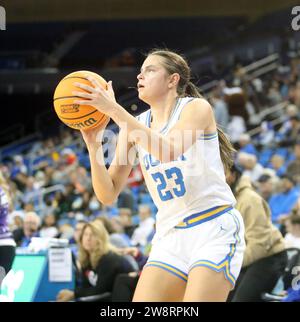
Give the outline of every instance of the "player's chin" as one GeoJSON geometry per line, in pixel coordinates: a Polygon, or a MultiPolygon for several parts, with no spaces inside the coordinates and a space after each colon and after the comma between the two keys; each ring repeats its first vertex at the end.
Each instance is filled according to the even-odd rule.
{"type": "Polygon", "coordinates": [[[145,102],[147,101],[147,95],[141,91],[139,91],[138,94],[139,99],[145,102]]]}

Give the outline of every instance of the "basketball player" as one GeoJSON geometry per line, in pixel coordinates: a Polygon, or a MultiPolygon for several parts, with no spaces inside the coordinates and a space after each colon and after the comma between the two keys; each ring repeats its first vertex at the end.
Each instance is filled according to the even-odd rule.
{"type": "Polygon", "coordinates": [[[81,131],[90,155],[93,187],[98,198],[103,204],[111,204],[118,196],[124,186],[132,168],[129,158],[132,145],[137,149],[144,177],[149,191],[158,209],[156,217],[156,233],[153,239],[151,253],[139,280],[134,296],[132,301],[225,301],[239,274],[242,264],[244,247],[244,230],[242,218],[238,211],[234,209],[235,199],[225,180],[225,171],[231,164],[232,147],[223,132],[217,128],[212,109],[208,102],[202,98],[197,89],[190,80],[190,69],[184,58],[177,54],[166,50],[154,50],[148,54],[137,77],[139,98],[150,105],[150,109],[135,118],[115,101],[111,82],[108,83],[108,90],[103,89],[94,78],[88,77],[93,86],[76,83],[74,85],[88,92],[73,91],[73,95],[80,97],[73,103],[86,104],[88,99],[90,104],[113,119],[121,127],[115,156],[112,164],[108,170],[104,167],[102,145],[96,142],[96,136],[99,130],[81,131]],[[188,145],[183,138],[186,133],[193,133],[188,145]],[[124,159],[124,155],[128,160],[127,165],[121,165],[119,161],[124,159]]]}

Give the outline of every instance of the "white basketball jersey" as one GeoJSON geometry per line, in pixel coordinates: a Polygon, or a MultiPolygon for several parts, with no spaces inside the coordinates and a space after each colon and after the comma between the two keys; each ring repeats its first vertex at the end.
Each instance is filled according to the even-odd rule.
{"type": "MultiPolygon", "coordinates": [[[[168,163],[162,163],[156,159],[145,150],[137,145],[138,154],[141,167],[148,190],[158,210],[156,217],[156,237],[164,235],[167,231],[175,226],[186,217],[195,213],[203,211],[216,206],[230,205],[234,205],[236,201],[225,179],[224,170],[220,155],[219,149],[218,134],[216,133],[200,134],[195,144],[176,160],[168,163]]],[[[187,103],[194,99],[193,97],[178,98],[177,103],[167,123],[160,132],[165,135],[175,125],[179,118],[182,110],[187,103]]],[[[150,109],[138,116],[138,120],[145,125],[150,127],[151,113],[150,109]]]]}

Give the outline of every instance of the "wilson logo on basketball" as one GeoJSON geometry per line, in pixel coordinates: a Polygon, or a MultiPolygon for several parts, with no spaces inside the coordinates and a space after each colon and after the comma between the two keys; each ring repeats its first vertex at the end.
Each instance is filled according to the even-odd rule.
{"type": "Polygon", "coordinates": [[[74,113],[79,112],[80,105],[78,104],[64,104],[66,105],[61,105],[61,113],[74,113]]]}
{"type": "Polygon", "coordinates": [[[93,125],[98,121],[93,118],[90,118],[86,120],[83,122],[71,123],[67,123],[65,124],[73,128],[77,128],[79,129],[92,126],[93,125]]]}

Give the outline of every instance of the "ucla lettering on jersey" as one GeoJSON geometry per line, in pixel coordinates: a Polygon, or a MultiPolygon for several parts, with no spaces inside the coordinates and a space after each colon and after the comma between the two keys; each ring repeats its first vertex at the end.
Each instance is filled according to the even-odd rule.
{"type": "MultiPolygon", "coordinates": [[[[147,151],[137,145],[139,159],[147,187],[158,210],[156,217],[156,238],[163,235],[190,215],[201,212],[216,206],[231,205],[235,205],[235,199],[230,188],[226,183],[223,166],[220,155],[218,137],[217,132],[201,134],[193,145],[182,155],[175,160],[170,162],[162,163],[153,156],[147,151]]],[[[184,107],[195,98],[189,97],[179,98],[175,107],[167,123],[160,132],[166,135],[172,127],[176,124],[184,107]]],[[[138,116],[138,121],[149,127],[150,127],[151,111],[148,110],[138,116]]]]}

